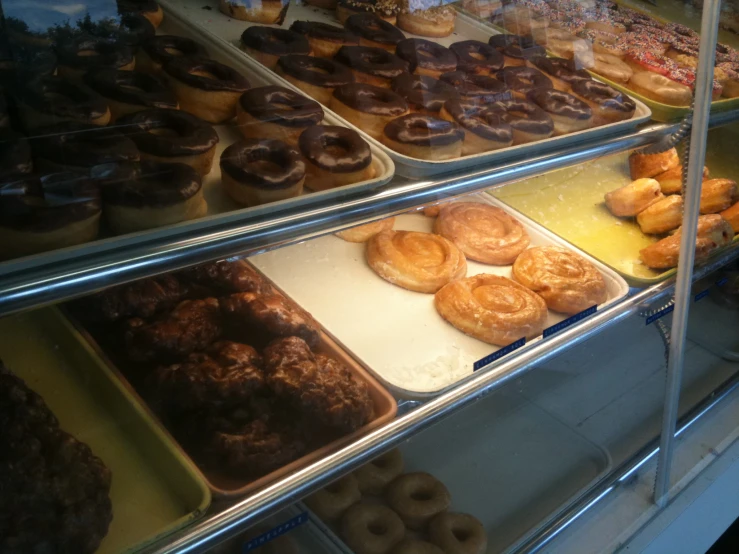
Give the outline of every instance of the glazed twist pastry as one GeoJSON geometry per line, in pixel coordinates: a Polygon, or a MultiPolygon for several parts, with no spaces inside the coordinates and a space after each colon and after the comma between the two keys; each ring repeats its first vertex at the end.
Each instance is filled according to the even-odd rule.
{"type": "Polygon", "coordinates": [[[637,215],[637,221],[643,233],[650,234],[659,234],[667,232],[677,228],[681,225],[683,213],[683,198],[679,195],[671,195],[662,199],[645,209],[637,215]]]}
{"type": "Polygon", "coordinates": [[[335,235],[340,238],[348,242],[353,242],[358,243],[367,241],[374,236],[379,233],[386,230],[392,229],[395,221],[394,217],[388,218],[372,222],[336,232],[335,235]]]}
{"type": "Polygon", "coordinates": [[[439,314],[448,322],[466,334],[490,344],[505,346],[523,337],[528,339],[536,337],[542,332],[548,314],[546,303],[540,296],[511,279],[489,274],[481,274],[452,281],[435,294],[435,306],[439,314]]]}
{"type": "Polygon", "coordinates": [[[621,217],[631,217],[635,216],[653,204],[664,198],[662,193],[660,184],[657,180],[649,178],[638,179],[627,185],[606,194],[605,199],[606,206],[613,215],[621,217]]]}
{"type": "Polygon", "coordinates": [[[366,259],[371,268],[381,277],[391,283],[410,290],[426,293],[434,293],[452,280],[466,276],[467,265],[465,257],[455,244],[440,236],[428,233],[386,230],[374,236],[367,242],[366,259]]]}
{"type": "Polygon", "coordinates": [[[543,298],[549,309],[566,314],[576,314],[594,305],[602,304],[607,298],[606,284],[604,278],[595,266],[583,257],[564,248],[553,246],[544,246],[527,249],[517,258],[513,265],[512,271],[514,279],[543,298]]]}
{"type": "Polygon", "coordinates": [[[434,232],[454,242],[467,258],[492,265],[509,265],[529,246],[530,238],[521,223],[501,209],[487,204],[472,202],[458,202],[443,206],[434,224],[434,232]]]}

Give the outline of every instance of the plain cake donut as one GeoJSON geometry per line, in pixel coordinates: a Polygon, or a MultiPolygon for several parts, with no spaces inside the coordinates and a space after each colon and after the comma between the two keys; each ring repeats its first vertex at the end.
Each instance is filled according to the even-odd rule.
{"type": "Polygon", "coordinates": [[[469,514],[453,513],[442,513],[435,517],[429,524],[429,535],[432,542],[438,546],[447,554],[486,554],[488,541],[486,532],[481,522],[469,514]]]}
{"type": "Polygon", "coordinates": [[[385,492],[385,497],[389,505],[400,517],[408,528],[421,531],[429,520],[438,514],[447,510],[451,503],[451,496],[445,485],[428,473],[420,472],[415,472],[401,475],[388,485],[385,492]]]}
{"type": "Polygon", "coordinates": [[[400,475],[403,472],[404,464],[401,452],[397,449],[393,449],[372,460],[366,464],[357,469],[354,473],[356,477],[360,491],[364,494],[375,495],[379,495],[383,493],[387,485],[400,475]]]}
{"type": "Polygon", "coordinates": [[[368,504],[359,502],[350,507],[341,518],[340,534],[355,554],[389,554],[392,548],[404,538],[406,528],[399,516],[391,509],[382,505],[368,504]]]}
{"type": "Polygon", "coordinates": [[[357,484],[357,480],[354,475],[349,474],[331,483],[305,499],[306,505],[323,521],[330,522],[338,520],[349,507],[361,500],[361,494],[357,484]]]}

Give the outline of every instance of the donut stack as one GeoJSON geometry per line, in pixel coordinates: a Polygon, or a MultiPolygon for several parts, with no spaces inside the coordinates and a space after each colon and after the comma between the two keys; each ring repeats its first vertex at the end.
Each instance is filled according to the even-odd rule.
{"type": "Polygon", "coordinates": [[[487,534],[481,522],[469,514],[449,512],[451,505],[451,496],[445,485],[427,472],[404,472],[404,463],[399,450],[392,450],[307,498],[305,502],[317,516],[336,529],[355,554],[410,554],[423,552],[430,554],[484,554],[487,550],[487,534]]]}

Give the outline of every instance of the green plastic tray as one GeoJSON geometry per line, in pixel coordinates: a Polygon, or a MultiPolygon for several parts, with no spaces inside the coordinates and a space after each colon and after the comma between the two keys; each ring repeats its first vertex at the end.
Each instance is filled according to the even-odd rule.
{"type": "Polygon", "coordinates": [[[56,307],[0,319],[0,356],[9,369],[25,380],[29,387],[41,395],[60,422],[61,428],[87,444],[112,472],[111,498],[113,507],[113,520],[97,554],[116,554],[132,552],[192,522],[204,514],[211,501],[211,493],[193,466],[158,428],[56,307]]]}

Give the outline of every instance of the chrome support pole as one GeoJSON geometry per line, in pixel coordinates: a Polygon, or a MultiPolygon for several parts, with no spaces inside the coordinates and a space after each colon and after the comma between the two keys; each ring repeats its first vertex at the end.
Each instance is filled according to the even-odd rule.
{"type": "Polygon", "coordinates": [[[703,169],[705,160],[706,142],[713,86],[713,75],[720,9],[720,0],[706,0],[703,7],[699,59],[695,85],[695,105],[685,197],[681,242],[675,292],[675,308],[673,316],[672,333],[667,370],[667,378],[658,464],[654,493],[654,502],[661,507],[668,501],[671,464],[676,438],[675,434],[684,360],[684,348],[691,295],[691,289],[703,169]]]}

